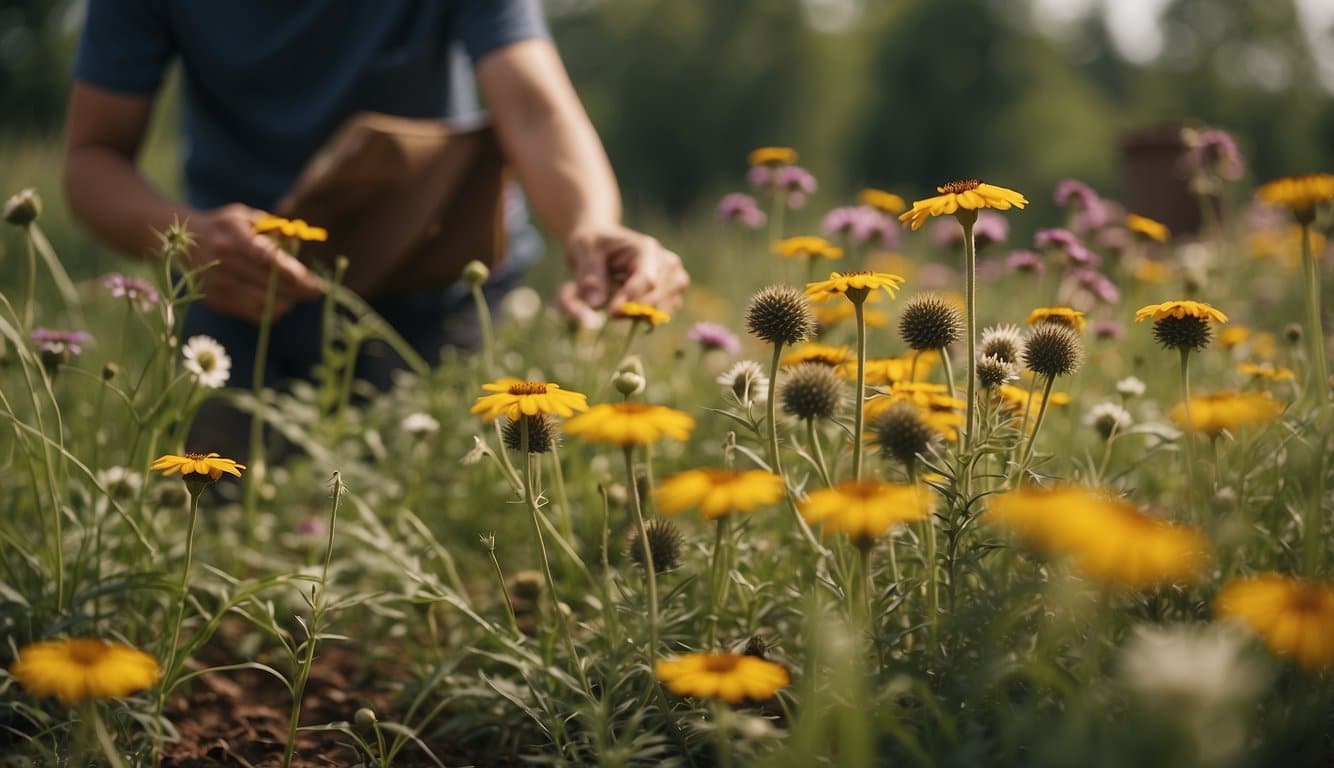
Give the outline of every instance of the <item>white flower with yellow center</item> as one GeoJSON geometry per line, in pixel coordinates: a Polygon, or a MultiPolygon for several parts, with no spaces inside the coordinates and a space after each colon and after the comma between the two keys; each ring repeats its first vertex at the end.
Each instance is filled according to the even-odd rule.
{"type": "Polygon", "coordinates": [[[197,384],[206,388],[215,389],[224,386],[230,378],[231,360],[224,347],[213,338],[203,335],[196,335],[187,340],[182,351],[185,367],[197,384]]]}

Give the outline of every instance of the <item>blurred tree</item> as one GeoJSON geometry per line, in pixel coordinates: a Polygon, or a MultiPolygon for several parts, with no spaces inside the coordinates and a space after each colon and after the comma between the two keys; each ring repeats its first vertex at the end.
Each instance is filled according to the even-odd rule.
{"type": "Polygon", "coordinates": [[[73,51],[75,26],[70,0],[4,0],[0,5],[0,113],[5,114],[4,132],[33,134],[55,130],[61,125],[69,87],[69,62],[73,51]]]}

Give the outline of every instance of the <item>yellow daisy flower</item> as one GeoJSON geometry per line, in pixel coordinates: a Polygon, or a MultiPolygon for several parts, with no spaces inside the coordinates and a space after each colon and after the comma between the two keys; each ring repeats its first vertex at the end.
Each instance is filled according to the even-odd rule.
{"type": "Polygon", "coordinates": [[[253,231],[257,234],[262,234],[275,232],[285,237],[306,241],[325,242],[328,238],[328,232],[324,228],[312,226],[302,219],[291,220],[276,216],[266,215],[254,224],[253,231]]]}
{"type": "Polygon", "coordinates": [[[731,704],[738,704],[746,700],[761,701],[771,698],[777,691],[791,683],[787,669],[778,664],[758,657],[731,653],[690,654],[679,658],[661,660],[655,665],[654,676],[676,695],[697,698],[716,698],[731,704]]]}
{"type": "MultiPolygon", "coordinates": [[[[1264,230],[1253,233],[1248,240],[1253,259],[1274,259],[1286,268],[1295,268],[1301,264],[1302,254],[1302,227],[1296,224],[1291,224],[1282,231],[1264,230]]],[[[1317,231],[1310,231],[1310,246],[1313,254],[1323,253],[1328,246],[1328,241],[1324,235],[1317,231]]]]}
{"type": "Polygon", "coordinates": [[[1138,259],[1135,263],[1134,276],[1137,281],[1147,284],[1161,284],[1170,281],[1173,275],[1171,266],[1165,262],[1148,259],[1138,259]]]}
{"type": "Polygon", "coordinates": [[[906,485],[870,480],[843,483],[832,487],[815,491],[798,505],[805,520],[813,525],[823,523],[827,534],[843,532],[852,540],[864,543],[886,533],[895,525],[928,519],[932,509],[932,501],[929,493],[919,486],[906,485]]]}
{"type": "Polygon", "coordinates": [[[758,507],[776,503],[785,496],[784,480],[778,475],[762,470],[737,471],[708,469],[694,469],[677,473],[659,484],[655,496],[659,509],[666,514],[674,514],[696,506],[705,520],[714,520],[733,512],[746,512],[758,507]]]}
{"type": "MultiPolygon", "coordinates": [[[[866,385],[871,386],[891,385],[902,382],[909,382],[912,378],[925,378],[940,361],[940,353],[934,349],[916,354],[916,364],[914,369],[914,354],[910,353],[900,357],[874,358],[866,360],[866,385]]],[[[855,381],[856,373],[855,361],[838,366],[839,375],[849,381],[855,381]]]]}
{"type": "Polygon", "coordinates": [[[150,471],[161,471],[165,477],[179,473],[186,479],[206,477],[211,481],[217,481],[224,472],[238,478],[246,467],[216,453],[201,454],[188,452],[183,455],[167,454],[156,459],[150,467],[150,471]]]}
{"type": "Polygon", "coordinates": [[[834,260],[843,258],[844,252],[842,248],[834,245],[824,238],[815,236],[797,236],[774,242],[772,248],[774,253],[786,259],[794,259],[798,258],[808,260],[821,259],[834,260]]]}
{"type": "Polygon", "coordinates": [[[1284,405],[1267,392],[1240,392],[1225,391],[1208,394],[1191,396],[1189,400],[1191,422],[1187,423],[1185,405],[1180,403],[1172,409],[1170,416],[1173,422],[1183,429],[1215,435],[1225,430],[1232,431],[1264,424],[1274,420],[1284,409],[1284,405]]]}
{"type": "Polygon", "coordinates": [[[1061,324],[1081,332],[1086,328],[1085,312],[1068,307],[1046,307],[1033,309],[1027,320],[1027,324],[1034,325],[1045,322],[1051,322],[1061,324]]]}
{"type": "Polygon", "coordinates": [[[127,645],[95,638],[65,638],[35,643],[22,648],[10,672],[23,688],[38,697],[54,697],[67,706],[90,700],[122,698],[151,687],[159,681],[160,671],[157,659],[152,655],[127,645]]]}
{"type": "Polygon", "coordinates": [[[1139,589],[1192,580],[1199,576],[1207,561],[1207,542],[1198,531],[1141,513],[1133,504],[1102,491],[1073,487],[1043,488],[1025,487],[990,497],[987,503],[987,519],[1011,530],[1043,551],[1071,556],[1077,569],[1092,580],[1139,589]]]}
{"type": "Polygon", "coordinates": [[[1334,174],[1319,173],[1277,179],[1261,186],[1257,191],[1258,199],[1267,204],[1287,208],[1295,214],[1299,220],[1313,216],[1315,206],[1334,199],[1334,174]]]}
{"type": "Polygon", "coordinates": [[[652,306],[636,302],[625,302],[613,313],[616,318],[635,320],[645,320],[652,328],[670,321],[669,314],[652,306]]]}
{"type": "Polygon", "coordinates": [[[1125,224],[1130,231],[1143,237],[1158,242],[1166,242],[1170,237],[1170,231],[1167,226],[1153,219],[1132,213],[1126,215],[1125,224]]]}
{"type": "Polygon", "coordinates": [[[636,402],[619,402],[592,406],[587,412],[573,418],[564,425],[566,434],[580,437],[590,442],[611,444],[621,446],[654,444],[667,436],[682,442],[688,438],[695,425],[694,419],[686,413],[660,406],[636,402]]]}
{"type": "Polygon", "coordinates": [[[1334,584],[1308,582],[1275,573],[1265,573],[1251,578],[1234,580],[1225,586],[1215,601],[1215,612],[1219,617],[1238,620],[1260,636],[1274,654],[1293,657],[1304,667],[1314,670],[1324,670],[1334,667],[1334,584]]]}
{"type": "Polygon", "coordinates": [[[907,206],[905,201],[900,195],[877,189],[868,188],[861,191],[858,196],[857,200],[859,204],[869,206],[877,209],[888,215],[897,215],[904,211],[907,206]]]}
{"type": "Polygon", "coordinates": [[[888,393],[871,398],[864,406],[864,418],[869,421],[887,411],[899,402],[909,402],[917,407],[923,422],[947,440],[956,441],[958,437],[958,429],[966,424],[963,413],[967,401],[947,395],[948,388],[944,385],[921,382],[904,382],[893,383],[888,393]]]}
{"type": "Polygon", "coordinates": [[[825,301],[844,294],[854,301],[865,300],[871,291],[883,289],[890,298],[894,298],[896,290],[905,282],[902,277],[888,273],[866,272],[852,272],[846,273],[832,272],[827,280],[809,283],[805,290],[805,295],[815,301],[825,301]]]}
{"type": "Polygon", "coordinates": [[[917,231],[927,219],[934,216],[955,214],[959,209],[972,210],[991,208],[1004,211],[1014,207],[1022,209],[1028,204],[1026,198],[1016,191],[971,179],[953,182],[937,188],[938,195],[914,202],[912,208],[899,215],[899,220],[910,223],[912,230],[917,231]]]}
{"type": "Polygon", "coordinates": [[[1219,341],[1225,348],[1230,350],[1236,348],[1246,341],[1250,337],[1252,332],[1249,327],[1242,325],[1236,325],[1220,331],[1218,337],[1219,341]]]}
{"type": "MultiPolygon", "coordinates": [[[[1022,387],[1009,384],[1004,384],[997,388],[997,393],[1001,406],[1015,414],[1022,414],[1027,410],[1034,414],[1042,405],[1042,392],[1036,389],[1032,394],[1033,403],[1029,404],[1030,396],[1028,390],[1022,387]]],[[[1071,396],[1066,393],[1053,391],[1047,401],[1049,405],[1064,405],[1071,403],[1071,396]]]]}
{"type": "Polygon", "coordinates": [[[1217,323],[1227,323],[1228,319],[1225,314],[1206,303],[1187,300],[1175,300],[1146,306],[1136,311],[1135,321],[1140,322],[1146,319],[1151,319],[1156,321],[1168,318],[1180,319],[1186,317],[1195,317],[1200,319],[1217,323]]]}
{"type": "MultiPolygon", "coordinates": [[[[829,328],[841,322],[854,318],[856,311],[854,306],[848,302],[827,303],[813,308],[814,316],[818,324],[824,328],[829,328]]],[[[888,314],[871,306],[866,306],[863,311],[863,319],[866,326],[870,328],[887,328],[891,322],[888,314]]],[[[868,304],[877,298],[881,294],[873,294],[868,299],[868,304]]]]}
{"type": "Polygon", "coordinates": [[[833,367],[838,367],[850,360],[852,356],[847,346],[843,345],[837,347],[819,343],[808,343],[802,345],[783,357],[780,362],[782,367],[790,367],[809,362],[814,362],[833,367]]]}
{"type": "Polygon", "coordinates": [[[793,165],[798,161],[798,155],[795,149],[785,147],[760,147],[751,151],[748,156],[748,162],[750,166],[769,165],[793,165]]]}
{"type": "Polygon", "coordinates": [[[1277,367],[1270,363],[1263,363],[1259,364],[1243,362],[1238,367],[1239,372],[1244,375],[1273,381],[1294,380],[1296,375],[1291,369],[1284,367],[1277,367]]]}
{"type": "Polygon", "coordinates": [[[469,411],[473,414],[479,414],[484,421],[490,422],[503,414],[512,421],[518,421],[521,416],[534,416],[539,414],[569,417],[576,411],[588,411],[586,396],[581,393],[563,390],[555,383],[526,381],[510,377],[506,377],[483,385],[483,389],[493,394],[479,396],[469,411]]]}

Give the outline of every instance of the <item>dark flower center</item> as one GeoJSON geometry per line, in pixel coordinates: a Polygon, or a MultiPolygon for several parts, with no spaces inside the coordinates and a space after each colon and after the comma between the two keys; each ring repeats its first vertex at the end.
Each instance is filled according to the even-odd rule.
{"type": "Polygon", "coordinates": [[[945,193],[956,194],[976,189],[980,186],[981,182],[977,179],[969,179],[965,180],[960,180],[948,183],[943,186],[945,193]]]}
{"type": "Polygon", "coordinates": [[[737,666],[739,660],[735,657],[727,655],[715,655],[707,658],[704,665],[706,670],[712,673],[720,674],[731,673],[737,666]]]}
{"type": "Polygon", "coordinates": [[[512,395],[539,395],[547,393],[547,384],[540,382],[522,382],[511,385],[509,388],[508,393],[512,395]]]}

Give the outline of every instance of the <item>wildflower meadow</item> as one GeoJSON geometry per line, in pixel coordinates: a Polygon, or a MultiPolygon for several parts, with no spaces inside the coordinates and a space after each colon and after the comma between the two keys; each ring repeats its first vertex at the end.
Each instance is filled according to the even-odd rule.
{"type": "MultiPolygon", "coordinates": [[[[1009,189],[1004,179],[946,181],[922,195],[893,187],[835,192],[842,206],[816,210],[817,176],[791,147],[763,147],[736,161],[736,189],[676,242],[695,279],[681,311],[625,303],[591,326],[572,323],[527,287],[488,307],[484,263],[466,269],[482,341],[429,367],[360,297],[339,286],[344,263],[327,273],[315,380],[265,387],[266,321],[253,367],[215,338],[179,335],[185,306],[201,297],[185,226],[162,231],[158,259],[128,273],[73,280],[43,228],[42,190],[18,190],[3,207],[18,290],[0,295],[0,490],[0,763],[14,766],[389,765],[812,766],[1326,766],[1334,763],[1333,420],[1325,299],[1333,264],[1334,174],[1311,173],[1250,184],[1227,134],[1213,131],[1187,156],[1204,226],[1182,234],[1072,178],[1051,189],[1009,189]],[[228,403],[252,428],[243,454],[193,427],[202,408],[228,403]],[[356,353],[372,344],[395,350],[408,364],[383,391],[356,377],[356,353]],[[1014,230],[1038,197],[1052,197],[1060,217],[1014,230]]],[[[322,223],[266,218],[254,230],[299,259],[302,243],[326,239],[322,223]]]]}

